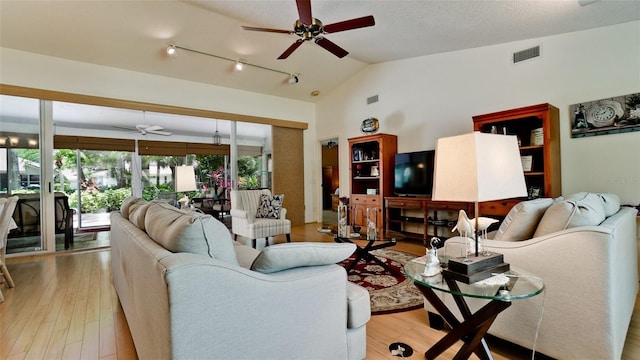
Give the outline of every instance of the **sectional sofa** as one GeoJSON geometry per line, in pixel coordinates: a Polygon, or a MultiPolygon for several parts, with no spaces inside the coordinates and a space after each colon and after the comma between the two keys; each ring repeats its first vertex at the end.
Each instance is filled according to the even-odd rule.
{"type": "Polygon", "coordinates": [[[351,255],[356,248],[350,244],[320,243],[290,243],[275,245],[259,251],[233,241],[227,228],[212,216],[192,211],[182,211],[164,203],[148,203],[140,199],[129,198],[124,201],[120,210],[111,214],[111,250],[113,283],[127,320],[139,359],[364,359],[366,354],[366,324],[370,317],[370,302],[367,290],[348,281],[345,269],[335,264],[351,255]]]}

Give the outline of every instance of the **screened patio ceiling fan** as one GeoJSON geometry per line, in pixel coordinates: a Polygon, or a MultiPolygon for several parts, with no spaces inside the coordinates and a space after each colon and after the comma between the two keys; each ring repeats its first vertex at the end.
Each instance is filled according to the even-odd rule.
{"type": "Polygon", "coordinates": [[[299,17],[294,24],[294,30],[285,30],[244,26],[241,27],[246,30],[290,34],[294,34],[300,37],[287,49],[277,59],[286,59],[301,45],[306,41],[312,40],[318,45],[340,58],[346,57],[348,52],[322,35],[326,34],[372,26],[375,25],[374,17],[370,15],[325,25],[321,21],[316,18],[312,17],[311,4],[311,0],[296,0],[299,17]]]}
{"type": "Polygon", "coordinates": [[[162,126],[156,125],[151,125],[137,124],[135,128],[129,128],[125,127],[113,126],[115,128],[124,129],[132,131],[137,131],[141,133],[142,135],[153,134],[157,135],[168,136],[172,135],[172,133],[167,131],[164,131],[162,126]]]}

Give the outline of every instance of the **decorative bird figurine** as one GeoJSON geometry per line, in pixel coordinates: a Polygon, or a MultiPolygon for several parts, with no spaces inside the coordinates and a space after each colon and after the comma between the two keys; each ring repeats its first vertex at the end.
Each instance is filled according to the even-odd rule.
{"type": "MultiPolygon", "coordinates": [[[[475,234],[475,226],[476,222],[475,218],[469,219],[465,211],[461,209],[459,212],[459,216],[457,222],[452,231],[458,231],[461,236],[470,237],[474,237],[469,235],[475,234]]],[[[478,230],[483,233],[491,225],[499,221],[493,218],[485,217],[478,217],[478,230]]]]}

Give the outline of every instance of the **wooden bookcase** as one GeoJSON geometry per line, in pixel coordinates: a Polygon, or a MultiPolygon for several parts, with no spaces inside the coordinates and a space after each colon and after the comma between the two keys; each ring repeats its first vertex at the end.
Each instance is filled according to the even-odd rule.
{"type": "Polygon", "coordinates": [[[394,169],[394,157],[397,152],[397,135],[380,133],[347,139],[349,143],[350,169],[350,186],[351,190],[350,203],[352,211],[351,215],[357,225],[363,226],[366,222],[366,208],[377,208],[377,225],[379,229],[384,228],[384,197],[393,195],[394,169]]]}
{"type": "MultiPolygon", "coordinates": [[[[561,169],[559,123],[559,109],[547,103],[475,116],[473,116],[474,130],[487,133],[494,132],[500,134],[515,135],[519,138],[521,156],[531,161],[531,169],[525,169],[525,179],[529,194],[529,198],[544,197],[556,197],[561,195],[561,169]],[[538,134],[536,142],[536,132],[538,134]]],[[[524,199],[511,199],[507,200],[481,203],[479,210],[481,215],[506,215],[512,206],[524,199]]]]}

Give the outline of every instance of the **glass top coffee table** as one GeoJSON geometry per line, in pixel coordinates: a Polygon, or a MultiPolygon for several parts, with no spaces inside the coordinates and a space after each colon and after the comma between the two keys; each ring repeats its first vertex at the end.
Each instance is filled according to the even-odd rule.
{"type": "Polygon", "coordinates": [[[369,252],[376,250],[393,246],[395,246],[398,239],[405,238],[400,232],[378,230],[374,239],[367,239],[366,233],[351,233],[350,236],[339,236],[338,234],[337,227],[331,226],[329,231],[323,231],[328,235],[333,236],[335,242],[342,243],[352,243],[356,245],[356,257],[346,268],[348,274],[357,264],[361,260],[374,262],[381,266],[388,271],[397,275],[404,275],[392,268],[369,252]]]}
{"type": "MultiPolygon", "coordinates": [[[[454,359],[467,359],[473,352],[481,359],[493,359],[484,337],[498,314],[508,308],[514,300],[530,298],[543,292],[545,288],[543,281],[539,278],[525,273],[512,266],[509,271],[475,283],[469,284],[457,281],[445,275],[427,276],[423,275],[425,264],[415,261],[408,261],[404,267],[404,271],[429,302],[451,327],[451,331],[429,349],[425,354],[426,359],[434,359],[459,340],[464,342],[454,359]],[[443,301],[436,291],[451,294],[463,318],[462,322],[457,318],[443,301]],[[473,314],[464,298],[478,298],[491,300],[473,314]]],[[[447,261],[441,257],[441,264],[447,261]]]]}

